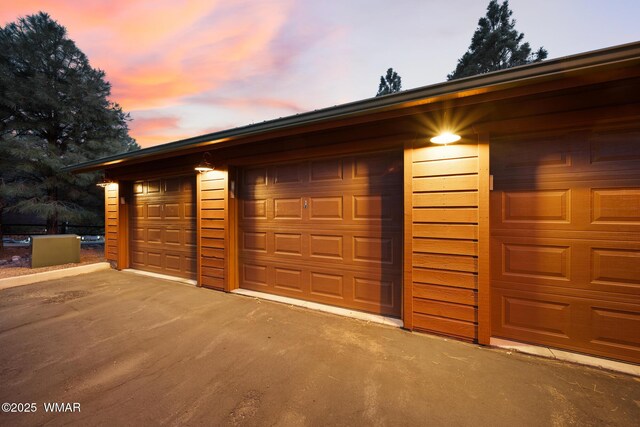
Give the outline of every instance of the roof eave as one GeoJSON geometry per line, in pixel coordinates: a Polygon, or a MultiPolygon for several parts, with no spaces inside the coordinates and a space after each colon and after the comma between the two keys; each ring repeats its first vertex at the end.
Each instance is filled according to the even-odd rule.
{"type": "Polygon", "coordinates": [[[437,103],[456,97],[467,96],[471,94],[492,92],[560,77],[570,72],[576,73],[604,67],[624,66],[630,62],[640,62],[640,41],[619,46],[551,60],[422,87],[380,97],[366,99],[318,110],[185,139],[144,149],[103,158],[67,167],[62,170],[79,173],[102,169],[124,164],[132,160],[151,159],[170,153],[212,145],[236,139],[259,135],[265,135],[280,130],[304,127],[312,124],[394,110],[430,103],[437,103]]]}

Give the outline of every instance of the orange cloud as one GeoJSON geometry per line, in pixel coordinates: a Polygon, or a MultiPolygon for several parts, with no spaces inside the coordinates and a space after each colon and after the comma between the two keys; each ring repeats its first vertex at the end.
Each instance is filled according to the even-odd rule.
{"type": "Polygon", "coordinates": [[[82,0],[20,0],[0,3],[0,25],[43,10],[68,29],[69,37],[88,55],[92,66],[103,69],[112,86],[111,99],[119,104],[135,118],[129,123],[130,133],[142,147],[146,147],[223,129],[207,109],[199,110],[174,108],[190,103],[220,107],[225,111],[224,119],[232,127],[245,123],[244,117],[258,117],[274,115],[271,110],[297,113],[305,110],[300,106],[283,98],[260,95],[262,82],[281,72],[305,43],[306,37],[282,43],[282,36],[294,11],[294,0],[277,0],[266,2],[207,0],[82,0]]]}
{"type": "Polygon", "coordinates": [[[179,118],[174,116],[167,116],[163,117],[141,118],[135,118],[129,123],[130,131],[141,134],[145,134],[159,130],[174,129],[178,126],[179,118]]]}
{"type": "Polygon", "coordinates": [[[286,22],[294,0],[250,3],[207,0],[193,0],[178,2],[174,0],[85,0],[81,2],[57,0],[22,0],[10,6],[0,6],[0,19],[5,22],[14,20],[19,16],[45,11],[68,29],[70,37],[87,53],[93,66],[104,69],[112,86],[112,99],[117,102],[127,111],[162,107],[179,103],[181,98],[215,89],[233,80],[268,72],[278,64],[271,52],[270,45],[286,22]]]}
{"type": "Polygon", "coordinates": [[[146,147],[187,137],[185,133],[180,131],[179,124],[179,117],[175,116],[156,116],[158,117],[140,118],[133,118],[129,124],[130,134],[142,147],[146,147]]]}
{"type": "Polygon", "coordinates": [[[184,133],[177,133],[179,134],[168,135],[164,134],[154,135],[147,135],[141,136],[136,138],[136,142],[143,148],[147,148],[153,146],[180,140],[189,138],[195,136],[194,134],[184,133]]]}

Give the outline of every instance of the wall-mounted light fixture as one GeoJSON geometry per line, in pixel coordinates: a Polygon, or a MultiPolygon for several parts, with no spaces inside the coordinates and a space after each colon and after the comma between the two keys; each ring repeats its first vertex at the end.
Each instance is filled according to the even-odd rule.
{"type": "Polygon", "coordinates": [[[203,155],[203,159],[193,168],[197,171],[201,173],[212,171],[214,170],[214,166],[212,165],[210,161],[210,157],[211,157],[209,152],[205,152],[203,155]]]}
{"type": "Polygon", "coordinates": [[[105,188],[111,184],[112,184],[115,182],[109,178],[105,175],[104,175],[102,179],[96,185],[100,187],[105,188]]]}
{"type": "Polygon", "coordinates": [[[445,145],[457,142],[461,139],[461,136],[451,132],[444,132],[440,134],[431,138],[430,137],[430,142],[437,144],[445,145]]]}

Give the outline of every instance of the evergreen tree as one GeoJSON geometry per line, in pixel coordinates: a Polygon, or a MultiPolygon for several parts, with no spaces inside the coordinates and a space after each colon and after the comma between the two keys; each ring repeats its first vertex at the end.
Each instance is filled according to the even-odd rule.
{"type": "Polygon", "coordinates": [[[508,0],[506,0],[500,5],[497,0],[491,0],[487,8],[487,14],[479,20],[477,28],[472,38],[470,47],[459,60],[456,69],[447,76],[448,80],[456,79],[540,61],[547,58],[548,53],[542,46],[533,54],[529,42],[521,43],[525,35],[515,30],[515,20],[510,18],[513,13],[509,7],[508,0]]]}
{"type": "Polygon", "coordinates": [[[378,90],[376,97],[398,92],[401,91],[401,77],[392,69],[394,68],[389,68],[386,73],[386,75],[380,77],[380,82],[378,90]]]}
{"type": "Polygon", "coordinates": [[[67,36],[66,29],[41,11],[0,28],[0,207],[45,219],[48,233],[57,233],[59,221],[100,221],[103,214],[103,195],[95,185],[98,178],[97,174],[74,175],[61,172],[61,168],[77,163],[140,148],[129,136],[127,122],[129,118],[118,105],[108,100],[110,86],[102,70],[92,68],[86,56],[67,36]]]}

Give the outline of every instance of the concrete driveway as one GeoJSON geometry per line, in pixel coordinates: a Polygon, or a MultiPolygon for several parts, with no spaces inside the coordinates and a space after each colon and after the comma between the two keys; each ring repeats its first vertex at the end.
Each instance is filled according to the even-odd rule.
{"type": "Polygon", "coordinates": [[[511,426],[572,425],[598,425],[637,426],[640,419],[640,381],[634,377],[463,343],[231,294],[226,294],[129,273],[107,271],[0,291],[0,402],[35,403],[36,413],[0,413],[0,425],[298,425],[507,425],[511,426]],[[76,412],[46,412],[45,403],[70,403],[58,408],[76,412]]]}

